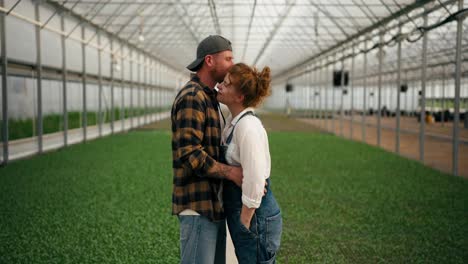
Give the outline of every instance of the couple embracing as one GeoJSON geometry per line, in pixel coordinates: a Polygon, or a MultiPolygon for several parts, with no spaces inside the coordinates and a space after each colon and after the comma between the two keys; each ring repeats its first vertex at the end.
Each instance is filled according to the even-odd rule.
{"type": "Polygon", "coordinates": [[[186,68],[195,73],[176,96],[171,110],[172,134],[173,177],[172,213],[178,216],[180,227],[180,262],[202,264],[225,263],[226,253],[226,221],[235,249],[235,253],[240,264],[259,263],[275,263],[276,253],[279,248],[282,229],[282,220],[279,207],[271,189],[270,173],[271,163],[267,134],[254,110],[270,92],[270,70],[267,66],[260,72],[254,68],[242,63],[233,64],[232,46],[229,40],[217,35],[212,35],[201,41],[197,49],[197,59],[186,68]],[[225,119],[220,107],[220,103],[225,104],[231,114],[225,119]]]}

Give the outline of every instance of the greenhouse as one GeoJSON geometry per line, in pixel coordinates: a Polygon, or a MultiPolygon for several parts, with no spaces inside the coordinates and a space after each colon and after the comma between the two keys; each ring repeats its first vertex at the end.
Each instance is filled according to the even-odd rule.
{"type": "MultiPolygon", "coordinates": [[[[468,263],[468,257],[468,71],[468,2],[463,0],[137,0],[0,0],[1,107],[0,196],[0,263],[208,263],[194,259],[183,261],[182,215],[171,215],[177,181],[177,145],[186,143],[200,134],[178,138],[180,117],[178,98],[197,77],[204,81],[202,70],[214,67],[206,76],[218,76],[221,65],[214,55],[232,50],[231,64],[245,63],[259,72],[256,82],[261,83],[261,69],[271,68],[269,95],[254,111],[266,132],[271,158],[271,187],[265,184],[265,198],[272,189],[281,210],[282,224],[281,241],[277,253],[268,263],[346,263],[468,263]],[[204,43],[209,36],[222,37],[230,46],[210,53],[204,43]],[[203,63],[195,70],[189,70],[189,64],[201,56],[203,63]],[[207,57],[214,58],[213,67],[207,57]]],[[[213,79],[215,85],[204,87],[215,92],[217,132],[211,135],[208,109],[202,113],[209,120],[200,124],[192,118],[180,123],[205,132],[201,152],[209,153],[214,138],[224,145],[226,138],[222,129],[229,127],[224,117],[233,116],[233,102],[221,100],[228,90],[226,70],[220,79],[213,79]]],[[[229,225],[224,259],[213,263],[244,263],[237,250],[236,235],[229,225]]],[[[187,199],[201,199],[199,192],[187,199]]],[[[221,164],[222,160],[212,156],[213,161],[221,164]]],[[[203,175],[201,179],[221,177],[203,175]]],[[[203,166],[211,166],[208,157],[203,166]]]]}

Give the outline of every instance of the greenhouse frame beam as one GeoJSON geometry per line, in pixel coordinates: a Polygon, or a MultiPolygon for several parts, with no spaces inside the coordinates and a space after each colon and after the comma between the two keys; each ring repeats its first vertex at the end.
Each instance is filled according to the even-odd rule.
{"type": "Polygon", "coordinates": [[[141,61],[141,56],[140,54],[136,54],[138,63],[137,68],[137,78],[138,82],[137,89],[137,116],[138,114],[137,121],[137,126],[139,126],[141,125],[140,121],[141,121],[140,113],[141,109],[141,90],[140,90],[142,85],[141,84],[142,80],[141,79],[141,68],[142,64],[140,63],[141,61]]]}
{"type": "MultiPolygon", "coordinates": [[[[0,27],[1,43],[2,65],[1,69],[2,79],[2,129],[1,133],[2,137],[3,152],[2,165],[8,164],[9,159],[8,130],[9,132],[8,111],[8,84],[7,80],[8,76],[8,60],[6,44],[6,22],[5,24],[6,17],[5,13],[1,12],[0,17],[0,27]]],[[[4,6],[4,0],[0,0],[0,5],[4,6]]]]}
{"type": "Polygon", "coordinates": [[[251,14],[249,19],[249,23],[245,40],[242,58],[242,61],[246,60],[245,59],[246,49],[247,51],[248,42],[250,35],[252,25],[256,8],[257,4],[257,0],[254,0],[254,2],[251,14]]]}
{"type": "MultiPolygon", "coordinates": [[[[125,88],[124,84],[125,74],[125,65],[123,56],[120,57],[121,77],[121,98],[122,102],[121,103],[122,107],[121,114],[121,131],[125,131],[125,120],[126,116],[125,105],[125,88]]],[[[120,49],[123,54],[124,43],[121,41],[119,41],[120,45],[120,49]]]]}
{"type": "MultiPolygon", "coordinates": [[[[107,18],[105,22],[100,26],[100,30],[101,29],[107,30],[106,26],[110,21],[113,17],[114,19],[117,12],[116,10],[115,14],[112,15],[108,17],[105,18],[107,18]]],[[[89,43],[99,34],[99,29],[97,29],[94,35],[86,41],[89,43]]],[[[97,17],[99,15],[95,14],[91,20],[97,17]]],[[[121,6],[123,6],[124,5],[120,5],[118,9],[119,10],[121,6]]]]}
{"type": "Polygon", "coordinates": [[[293,0],[294,2],[287,5],[287,8],[285,12],[280,17],[278,22],[274,27],[270,34],[267,38],[266,41],[260,50],[255,59],[253,62],[253,65],[256,65],[261,57],[262,57],[265,51],[268,47],[281,26],[293,7],[295,5],[295,0],[293,0]]]}
{"type": "MultiPolygon", "coordinates": [[[[332,86],[331,88],[332,92],[331,98],[332,108],[331,106],[332,114],[332,133],[335,133],[335,128],[336,130],[335,123],[335,105],[336,107],[335,98],[335,92],[336,88],[332,86]]],[[[335,56],[333,60],[335,63],[328,65],[331,66],[332,72],[334,69],[334,64],[338,63],[337,59],[338,55],[338,52],[333,55],[335,56]]]]}
{"type": "MultiPolygon", "coordinates": [[[[224,1],[226,2],[221,2],[223,6],[232,6],[236,7],[243,6],[252,6],[248,1],[240,2],[242,3],[236,2],[230,2],[224,1]]],[[[283,3],[265,2],[261,2],[261,6],[283,7],[284,5],[283,3]]],[[[122,1],[113,1],[108,5],[118,5],[122,4],[129,5],[135,5],[135,3],[130,1],[126,1],[120,0],[122,1]]],[[[332,3],[326,5],[329,6],[336,7],[343,6],[350,6],[354,7],[355,5],[345,4],[337,4],[332,3]]],[[[172,5],[175,4],[171,1],[160,1],[157,5],[172,5]]],[[[153,1],[148,0],[144,1],[139,1],[138,4],[150,4],[155,2],[153,1]]],[[[207,6],[201,2],[196,3],[190,3],[191,5],[196,6],[207,6]]],[[[98,1],[86,1],[87,5],[88,4],[100,3],[102,1],[98,1]]],[[[84,3],[79,0],[74,1],[67,1],[67,3],[84,3]]],[[[381,4],[369,4],[369,6],[376,7],[381,7],[381,4]]],[[[310,6],[309,4],[299,3],[298,6],[310,6]]],[[[363,4],[355,4],[358,6],[363,6],[363,4]]],[[[396,6],[395,4],[390,6],[396,6]]]]}
{"type": "MultiPolygon", "coordinates": [[[[126,9],[122,7],[125,7],[125,3],[124,5],[123,3],[119,5],[119,7],[110,15],[105,17],[107,17],[107,18],[105,22],[103,23],[101,27],[106,30],[108,30],[108,26],[117,18],[115,17],[121,17],[124,10],[125,11],[126,9]]],[[[97,15],[94,17],[99,17],[100,15],[101,14],[97,15]]]]}
{"type": "MultiPolygon", "coordinates": [[[[273,76],[277,79],[279,79],[292,73],[297,70],[299,70],[304,66],[310,63],[320,57],[327,56],[341,47],[350,43],[354,40],[359,38],[375,30],[404,15],[406,15],[412,11],[423,6],[428,3],[433,1],[431,0],[421,0],[414,3],[403,8],[391,15],[381,20],[377,23],[366,28],[356,33],[350,37],[342,41],[337,43],[331,47],[325,50],[319,54],[314,55],[311,57],[273,76]]],[[[458,0],[447,0],[439,5],[430,9],[425,13],[428,13],[438,9],[444,5],[458,0]]],[[[386,29],[389,30],[389,28],[386,29]]]]}
{"type": "Polygon", "coordinates": [[[133,128],[134,111],[133,102],[133,88],[134,90],[133,79],[134,79],[133,74],[134,69],[133,64],[133,49],[130,49],[129,54],[130,58],[132,58],[129,63],[130,71],[130,81],[131,79],[130,88],[130,116],[131,114],[130,123],[130,127],[133,128]]]}
{"type": "MultiPolygon", "coordinates": [[[[155,24],[153,23],[154,24],[150,25],[150,31],[144,33],[145,28],[144,24],[140,29],[140,26],[137,26],[137,29],[132,31],[129,31],[128,34],[126,32],[124,33],[128,35],[124,38],[129,42],[134,38],[136,34],[140,32],[144,37],[146,35],[144,42],[146,43],[150,42],[152,38],[148,38],[147,36],[149,36],[153,29],[155,24]]],[[[155,5],[151,11],[151,12],[155,10],[157,6],[155,5]]],[[[130,19],[127,24],[127,26],[131,24],[128,24],[134,19],[130,19]]],[[[147,46],[143,46],[143,50],[146,50],[147,46]]],[[[120,34],[122,32],[120,29],[119,32],[116,34],[120,34]]],[[[135,44],[136,47],[141,48],[137,45],[139,44],[135,44]]],[[[125,28],[126,28],[126,26],[122,27],[125,28]]],[[[139,43],[141,42],[136,42],[139,43]]]]}
{"type": "MultiPolygon", "coordinates": [[[[147,39],[143,47],[144,50],[149,49],[155,43],[153,43],[160,35],[159,33],[163,32],[160,29],[164,30],[166,28],[162,27],[159,27],[156,25],[160,22],[164,21],[168,21],[170,20],[166,17],[161,21],[162,20],[157,20],[153,23],[150,25],[150,29],[147,33],[148,38],[147,39]]],[[[173,34],[175,33],[174,30],[170,30],[169,34],[173,34]]],[[[134,35],[134,34],[135,33],[131,34],[134,35]]]]}
{"type": "MultiPolygon", "coordinates": [[[[363,94],[364,92],[363,101],[363,107],[361,123],[362,141],[366,142],[365,141],[366,135],[366,123],[367,103],[367,77],[368,79],[367,72],[367,52],[362,55],[364,56],[363,71],[364,80],[363,81],[363,94]]],[[[367,42],[368,44],[367,38],[364,42],[364,49],[367,49],[367,42]]]]}
{"type": "MultiPolygon", "coordinates": [[[[139,18],[139,13],[140,13],[143,8],[144,10],[143,6],[152,6],[148,4],[147,5],[143,5],[138,8],[137,9],[130,17],[127,21],[126,23],[122,24],[122,25],[119,29],[115,34],[118,35],[125,29],[132,24],[129,23],[132,22],[138,16],[139,18]]],[[[153,10],[150,11],[153,11],[156,7],[156,5],[154,5],[153,10]]],[[[127,39],[128,41],[128,38],[127,39]]]]}
{"type": "Polygon", "coordinates": [[[178,73],[180,70],[179,68],[164,60],[154,55],[149,53],[148,51],[142,50],[135,45],[113,33],[101,28],[100,26],[80,15],[54,1],[50,0],[46,0],[46,3],[54,8],[59,9],[63,13],[69,13],[69,15],[83,23],[86,23],[95,28],[103,30],[109,36],[126,44],[130,49],[134,49],[144,54],[149,57],[166,65],[178,73]]]}
{"type": "Polygon", "coordinates": [[[344,65],[344,58],[342,58],[340,63],[341,65],[341,70],[342,70],[340,78],[340,89],[341,93],[340,109],[340,135],[343,136],[344,136],[343,128],[344,116],[344,93],[345,85],[344,87],[345,82],[344,65]]]}
{"type": "MultiPolygon", "coordinates": [[[[354,55],[351,59],[351,65],[350,74],[351,72],[350,85],[351,102],[350,121],[350,138],[352,141],[353,137],[353,133],[354,113],[354,83],[355,63],[355,57],[354,55]]],[[[352,47],[352,51],[354,54],[355,49],[355,45],[353,45],[352,47]]]]}
{"type": "MultiPolygon", "coordinates": [[[[420,161],[424,163],[425,145],[425,124],[426,116],[425,112],[426,96],[426,87],[427,65],[427,46],[428,38],[427,36],[428,32],[425,32],[423,38],[422,56],[421,75],[421,99],[420,122],[419,146],[419,153],[420,161]]],[[[427,14],[423,16],[424,21],[423,23],[425,28],[428,23],[428,16],[427,14]]]]}
{"type": "Polygon", "coordinates": [[[216,5],[214,1],[215,0],[208,0],[209,5],[210,9],[211,18],[212,18],[215,30],[218,35],[222,35],[220,26],[219,21],[218,15],[217,14],[216,5]]]}
{"type": "MultiPolygon", "coordinates": [[[[82,90],[83,88],[82,95],[82,104],[83,108],[82,114],[83,112],[82,121],[83,137],[83,141],[86,142],[87,140],[87,108],[86,101],[87,103],[86,96],[87,96],[86,91],[87,84],[86,63],[86,44],[82,42],[82,90]]],[[[82,33],[82,37],[84,40],[85,36],[85,27],[82,25],[81,29],[82,33]]]]}
{"type": "MultiPolygon", "coordinates": [[[[396,84],[397,98],[396,119],[396,133],[395,152],[400,155],[400,126],[401,110],[400,112],[401,96],[401,71],[402,65],[401,61],[402,53],[402,39],[398,40],[397,53],[397,86],[396,84]]],[[[402,29],[400,25],[399,30],[400,34],[402,29]]]]}
{"type": "MultiPolygon", "coordinates": [[[[381,103],[382,99],[382,79],[383,73],[382,75],[383,67],[382,69],[383,63],[383,45],[379,45],[378,56],[378,79],[377,108],[377,146],[381,147],[381,127],[382,107],[381,103]]],[[[380,43],[384,42],[383,41],[384,35],[384,31],[382,30],[381,29],[379,39],[380,43]]]]}
{"type": "Polygon", "coordinates": [[[346,38],[349,38],[349,35],[344,29],[331,15],[326,9],[319,5],[315,4],[314,4],[313,0],[309,0],[310,5],[314,7],[319,11],[325,15],[332,23],[336,25],[336,26],[346,38]]]}
{"type": "MultiPolygon", "coordinates": [[[[389,64],[397,64],[398,60],[393,60],[395,61],[390,61],[384,64],[385,67],[395,68],[391,70],[383,71],[382,75],[387,75],[397,73],[397,67],[389,64]]],[[[447,66],[445,65],[455,64],[454,60],[446,61],[428,64],[428,68],[432,68],[440,66],[447,66]]],[[[430,55],[435,55],[443,54],[448,54],[443,57],[455,56],[455,53],[449,53],[453,50],[450,48],[441,50],[437,52],[430,55]]],[[[402,62],[402,64],[408,64],[412,61],[418,58],[416,57],[421,57],[421,48],[419,55],[417,56],[406,57],[402,62]]],[[[415,66],[404,68],[405,71],[415,71],[420,69],[419,63],[417,66],[415,66]]],[[[311,70],[316,69],[314,68],[298,73],[289,77],[291,79],[306,73],[311,70]]],[[[378,76],[378,72],[367,75],[370,77],[374,77],[378,76]]],[[[356,76],[356,79],[360,79],[365,78],[363,74],[356,76]]],[[[468,51],[468,47],[464,47],[466,48],[462,48],[462,54],[468,51]]],[[[468,59],[462,59],[462,63],[468,61],[468,59]]],[[[337,63],[339,61],[332,61],[331,64],[337,63]]],[[[370,66],[378,66],[378,64],[374,65],[374,64],[370,66]]],[[[414,78],[420,79],[420,76],[414,78]]],[[[462,74],[466,73],[462,71],[462,74]]],[[[432,74],[431,77],[435,77],[432,74]]],[[[367,45],[366,47],[365,49],[367,49],[367,45]]]]}
{"type": "MultiPolygon", "coordinates": [[[[461,50],[463,35],[463,25],[464,17],[460,17],[457,22],[457,31],[456,48],[456,52],[455,83],[455,94],[454,111],[453,140],[452,163],[453,161],[452,168],[453,174],[457,176],[458,174],[459,135],[460,134],[459,129],[460,116],[459,118],[460,110],[460,100],[461,80],[462,54],[461,50]]],[[[464,5],[464,0],[458,0],[458,6],[459,10],[462,10],[464,5]]]]}
{"type": "MultiPolygon", "coordinates": [[[[63,103],[62,101],[63,107],[62,111],[63,113],[63,133],[64,146],[67,147],[68,145],[68,116],[67,93],[67,85],[68,81],[67,72],[66,61],[67,63],[66,48],[66,36],[62,35],[61,35],[62,57],[62,88],[63,92],[62,97],[63,103]]],[[[60,19],[61,23],[61,30],[64,31],[65,29],[65,16],[61,15],[60,19]]]]}
{"type": "MultiPolygon", "coordinates": [[[[190,26],[184,19],[177,11],[175,12],[178,17],[190,34],[194,40],[196,44],[197,45],[200,41],[199,37],[195,33],[195,32],[190,26]]],[[[181,9],[184,13],[184,16],[188,15],[188,13],[187,11],[182,4],[181,5],[179,0],[177,0],[177,4],[179,4],[181,8],[181,9]]],[[[173,8],[175,8],[174,6],[173,4],[173,8]]]]}
{"type": "MultiPolygon", "coordinates": [[[[102,137],[102,126],[103,122],[102,105],[102,95],[103,91],[102,80],[102,49],[98,49],[98,121],[97,119],[98,125],[98,131],[99,137],[102,137]]],[[[97,36],[98,47],[99,46],[101,46],[101,35],[98,31],[97,36]]]]}
{"type": "Polygon", "coordinates": [[[114,134],[114,122],[115,118],[114,103],[114,68],[115,58],[114,51],[114,47],[113,43],[114,43],[113,39],[110,39],[110,48],[112,52],[111,56],[110,69],[110,74],[111,82],[110,80],[111,98],[110,107],[111,112],[110,119],[111,134],[114,134]]]}
{"type": "MultiPolygon", "coordinates": [[[[41,42],[41,27],[38,25],[35,26],[36,36],[36,62],[37,66],[36,68],[37,74],[36,78],[37,78],[37,119],[37,129],[38,149],[38,153],[43,153],[43,124],[42,101],[42,59],[41,55],[42,51],[41,42]]],[[[37,1],[34,3],[35,7],[35,19],[40,22],[40,17],[39,6],[41,2],[37,1]]]]}

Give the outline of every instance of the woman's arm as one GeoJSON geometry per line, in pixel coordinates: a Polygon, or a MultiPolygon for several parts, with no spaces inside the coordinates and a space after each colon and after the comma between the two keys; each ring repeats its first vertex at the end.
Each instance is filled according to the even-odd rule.
{"type": "Polygon", "coordinates": [[[242,167],[244,177],[242,183],[242,201],[243,205],[240,220],[246,227],[250,227],[250,223],[256,208],[260,207],[261,201],[265,191],[266,177],[268,177],[269,169],[269,158],[268,141],[265,130],[260,122],[255,118],[246,117],[246,120],[239,123],[235,132],[236,142],[239,148],[239,153],[240,163],[242,167]]]}
{"type": "Polygon", "coordinates": [[[256,208],[249,208],[245,205],[243,205],[241,212],[240,219],[242,224],[248,229],[250,228],[250,223],[253,216],[255,212],[256,208]]]}

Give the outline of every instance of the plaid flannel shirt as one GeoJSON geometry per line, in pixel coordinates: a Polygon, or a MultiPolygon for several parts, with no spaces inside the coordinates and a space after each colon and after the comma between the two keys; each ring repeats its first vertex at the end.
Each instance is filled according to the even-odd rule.
{"type": "Polygon", "coordinates": [[[186,209],[191,209],[213,221],[224,219],[224,213],[218,197],[221,179],[207,177],[207,171],[214,166],[215,160],[219,160],[221,132],[220,121],[218,110],[219,106],[214,89],[210,89],[200,81],[199,77],[195,75],[180,91],[174,101],[171,112],[172,132],[173,178],[172,214],[176,215],[186,209]]]}

